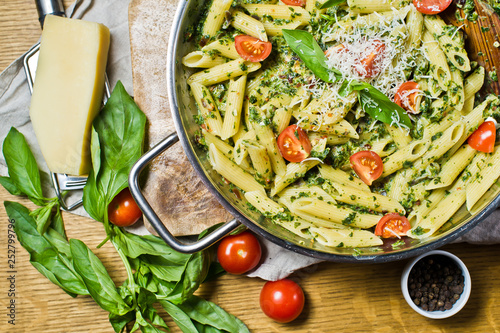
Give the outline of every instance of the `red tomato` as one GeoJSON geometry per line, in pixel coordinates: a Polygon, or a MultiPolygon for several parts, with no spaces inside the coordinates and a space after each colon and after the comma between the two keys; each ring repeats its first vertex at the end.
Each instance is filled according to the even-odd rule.
{"type": "Polygon", "coordinates": [[[468,144],[474,149],[483,152],[488,153],[492,153],[494,150],[494,146],[496,138],[496,127],[494,121],[484,121],[478,128],[468,139],[468,144]]]}
{"type": "Polygon", "coordinates": [[[424,14],[432,15],[437,14],[445,10],[451,4],[452,0],[413,0],[413,4],[419,12],[423,13],[424,14]]]}
{"type": "Polygon", "coordinates": [[[400,236],[405,236],[406,234],[411,228],[410,224],[408,220],[405,216],[402,216],[397,213],[390,213],[382,217],[378,223],[375,229],[375,235],[380,236],[384,238],[392,238],[400,236]]]}
{"type": "Polygon", "coordinates": [[[129,226],[135,223],[142,216],[142,212],[136,203],[131,194],[129,188],[124,188],[119,194],[115,196],[111,202],[108,207],[108,215],[109,221],[116,225],[116,226],[123,227],[129,226]]]}
{"type": "Polygon", "coordinates": [[[289,126],[278,136],[277,143],[282,156],[287,160],[291,162],[300,162],[308,157],[310,153],[311,149],[311,144],[307,135],[304,130],[300,127],[294,124],[289,126]]]}
{"type": "Polygon", "coordinates": [[[343,44],[339,44],[337,45],[329,47],[324,53],[329,58],[333,56],[337,55],[346,50],[346,48],[343,44]]]}
{"type": "Polygon", "coordinates": [[[413,114],[417,114],[416,108],[416,104],[418,93],[419,85],[415,82],[411,81],[407,81],[399,87],[397,92],[394,97],[394,103],[395,103],[403,108],[408,112],[413,114]]]}
{"type": "Polygon", "coordinates": [[[372,151],[361,151],[354,154],[350,157],[351,167],[365,184],[370,185],[377,179],[380,177],[383,171],[383,164],[382,160],[378,154],[372,151]]]}
{"type": "Polygon", "coordinates": [[[304,6],[306,4],[306,0],[282,0],[282,1],[285,5],[296,6],[304,6]]]}
{"type": "Polygon", "coordinates": [[[238,54],[245,60],[253,62],[258,62],[263,60],[267,58],[271,52],[272,48],[272,43],[268,42],[261,41],[261,40],[251,36],[245,35],[239,35],[235,37],[235,47],[238,54]]]}
{"type": "Polygon", "coordinates": [[[260,296],[260,305],[263,312],[269,317],[277,322],[286,323],[291,321],[297,318],[303,310],[305,299],[303,291],[299,285],[293,281],[288,279],[284,279],[277,281],[270,281],[266,282],[261,291],[260,296]]]}
{"type": "Polygon", "coordinates": [[[224,238],[220,243],[218,247],[217,254],[218,260],[222,267],[229,273],[240,275],[256,267],[260,260],[262,252],[260,244],[256,237],[250,231],[245,231],[236,235],[230,235],[224,238]]]}
{"type": "Polygon", "coordinates": [[[360,60],[360,65],[361,63],[362,68],[356,67],[356,70],[360,76],[370,78],[376,75],[381,71],[378,65],[383,57],[383,53],[385,49],[385,44],[379,40],[373,40],[372,43],[375,47],[375,50],[366,57],[360,60]]]}

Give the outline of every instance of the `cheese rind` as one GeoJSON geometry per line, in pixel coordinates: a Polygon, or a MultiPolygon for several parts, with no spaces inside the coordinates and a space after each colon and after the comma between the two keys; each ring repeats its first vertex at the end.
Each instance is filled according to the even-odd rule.
{"type": "Polygon", "coordinates": [[[45,20],[40,46],[40,50],[30,109],[30,117],[42,153],[50,171],[75,175],[87,174],[91,168],[90,155],[90,133],[92,122],[101,107],[104,89],[105,72],[110,41],[109,29],[105,26],[97,23],[48,15],[45,20]]]}

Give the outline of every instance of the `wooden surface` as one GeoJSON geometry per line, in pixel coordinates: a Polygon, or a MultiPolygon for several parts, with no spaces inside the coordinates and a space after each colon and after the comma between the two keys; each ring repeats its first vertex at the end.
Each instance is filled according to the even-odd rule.
{"type": "MultiPolygon", "coordinates": [[[[135,101],[148,118],[148,141],[151,146],[157,143],[168,135],[175,132],[174,123],[172,119],[167,98],[166,65],[167,44],[171,25],[177,5],[177,0],[132,0],[129,6],[129,19],[133,81],[135,101]]],[[[183,151],[181,144],[177,143],[154,160],[150,165],[150,169],[143,190],[144,195],[169,231],[176,235],[190,235],[197,234],[209,227],[220,222],[225,222],[231,219],[230,215],[208,191],[192,167],[183,151]]],[[[147,228],[153,232],[152,228],[147,228]]]]}
{"type": "MultiPolygon", "coordinates": [[[[459,256],[469,268],[472,279],[472,293],[468,303],[460,313],[450,319],[438,320],[427,319],[414,312],[405,302],[400,290],[400,277],[406,261],[375,265],[323,263],[298,271],[292,276],[304,289],[306,296],[306,306],[302,315],[291,324],[278,324],[266,318],[259,309],[258,299],[263,280],[228,275],[202,286],[199,295],[215,302],[244,321],[252,332],[447,332],[500,332],[500,245],[476,246],[465,244],[454,244],[442,248],[459,256]]],[[[31,266],[27,252],[16,242],[16,273],[8,273],[7,250],[8,219],[2,204],[0,210],[0,332],[112,332],[106,312],[101,309],[88,297],[71,298],[41,275],[31,266]],[[8,324],[7,307],[11,299],[15,299],[16,309],[15,326],[8,324]],[[15,274],[15,298],[7,296],[11,287],[7,277],[15,274]]],[[[0,5],[0,71],[37,41],[40,33],[33,0],[1,0],[0,5]]],[[[89,219],[67,214],[63,214],[69,236],[80,239],[87,243],[101,259],[116,283],[121,284],[125,276],[120,260],[109,244],[98,250],[94,248],[106,235],[99,224],[89,219]]],[[[36,208],[28,201],[10,195],[0,187],[0,201],[19,201],[31,208],[36,208]]],[[[165,316],[173,332],[179,332],[174,323],[165,316]]]]}

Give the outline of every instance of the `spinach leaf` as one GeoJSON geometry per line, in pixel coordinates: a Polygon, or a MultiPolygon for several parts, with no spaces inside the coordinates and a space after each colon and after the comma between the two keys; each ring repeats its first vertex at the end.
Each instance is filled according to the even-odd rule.
{"type": "Polygon", "coordinates": [[[93,219],[104,222],[108,205],[115,196],[123,189],[128,186],[128,175],[132,166],[142,154],[143,141],[145,130],[146,117],[127,93],[121,82],[118,82],[106,104],[94,121],[93,126],[96,131],[92,133],[91,146],[93,166],[99,170],[91,169],[88,180],[84,189],[83,202],[85,209],[93,219]],[[99,142],[95,142],[98,137],[99,142]]]}
{"type": "MultiPolygon", "coordinates": [[[[35,268],[52,282],[57,285],[67,293],[73,297],[77,295],[88,295],[89,293],[81,278],[76,272],[72,266],[72,258],[64,255],[65,251],[59,251],[65,247],[54,239],[49,237],[50,241],[38,232],[35,221],[30,215],[29,209],[18,203],[5,201],[4,205],[9,218],[15,220],[14,228],[20,243],[30,254],[30,261],[35,268]]],[[[49,229],[48,234],[52,235],[53,232],[49,229]]]]}
{"type": "MultiPolygon", "coordinates": [[[[215,304],[194,295],[190,297],[183,303],[177,306],[192,319],[197,322],[204,325],[211,326],[217,329],[233,333],[239,333],[250,332],[241,320],[230,314],[215,304]]],[[[163,307],[165,301],[160,301],[160,303],[163,307]]]]}
{"type": "Polygon", "coordinates": [[[326,63],[327,60],[324,52],[310,33],[302,30],[291,30],[283,29],[283,35],[288,45],[294,52],[314,74],[324,81],[331,83],[336,81],[342,79],[342,74],[337,70],[329,68],[326,63]],[[331,74],[333,74],[333,78],[331,78],[331,74]]]}
{"type": "Polygon", "coordinates": [[[43,207],[45,198],[43,196],[39,170],[35,159],[27,143],[23,134],[13,127],[12,127],[9,132],[4,141],[2,150],[8,169],[10,180],[9,188],[16,193],[22,192],[26,195],[36,204],[43,207]]]}
{"type": "Polygon", "coordinates": [[[115,285],[106,270],[104,266],[97,256],[81,241],[76,239],[70,239],[70,245],[71,251],[74,261],[74,265],[76,270],[82,278],[92,298],[106,311],[119,315],[124,315],[130,311],[130,307],[126,304],[116,289],[115,285]]]}
{"type": "Polygon", "coordinates": [[[390,125],[396,123],[402,124],[410,129],[413,125],[405,110],[393,102],[384,94],[369,84],[364,82],[357,82],[353,81],[347,88],[349,90],[358,92],[358,100],[364,111],[368,113],[373,118],[390,125]]]}
{"type": "Polygon", "coordinates": [[[324,9],[339,5],[347,1],[345,0],[328,0],[319,7],[319,9],[324,9]]]}

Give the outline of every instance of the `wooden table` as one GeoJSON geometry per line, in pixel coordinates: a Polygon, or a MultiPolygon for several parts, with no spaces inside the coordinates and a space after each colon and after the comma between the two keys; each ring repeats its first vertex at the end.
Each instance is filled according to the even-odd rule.
{"type": "MultiPolygon", "coordinates": [[[[351,264],[321,263],[297,272],[291,277],[304,288],[306,296],[306,306],[301,316],[291,324],[278,324],[267,318],[260,310],[258,299],[264,280],[228,275],[202,286],[198,294],[216,303],[245,322],[253,332],[464,332],[500,332],[500,245],[476,246],[465,244],[454,244],[442,248],[459,256],[469,268],[472,278],[472,293],[468,303],[462,311],[452,318],[441,320],[426,319],[413,311],[406,303],[400,290],[400,277],[406,261],[383,264],[351,264]]],[[[28,253],[17,243],[16,248],[15,299],[16,309],[15,326],[8,324],[8,312],[10,283],[7,279],[11,274],[7,261],[7,238],[8,218],[2,204],[0,213],[0,332],[112,332],[106,312],[99,308],[90,297],[71,298],[41,275],[30,263],[28,253]]],[[[1,0],[0,5],[0,71],[4,69],[38,40],[41,33],[33,0],[1,0]]],[[[89,245],[101,259],[116,283],[121,284],[126,275],[117,254],[109,244],[100,249],[94,247],[106,237],[101,225],[89,219],[69,214],[63,214],[69,236],[80,239],[89,245]]],[[[18,201],[32,209],[36,207],[27,200],[12,196],[1,187],[0,200],[18,201]]],[[[164,316],[174,332],[180,332],[168,317],[164,316]]],[[[66,7],[72,2],[64,0],[66,7]]]]}

